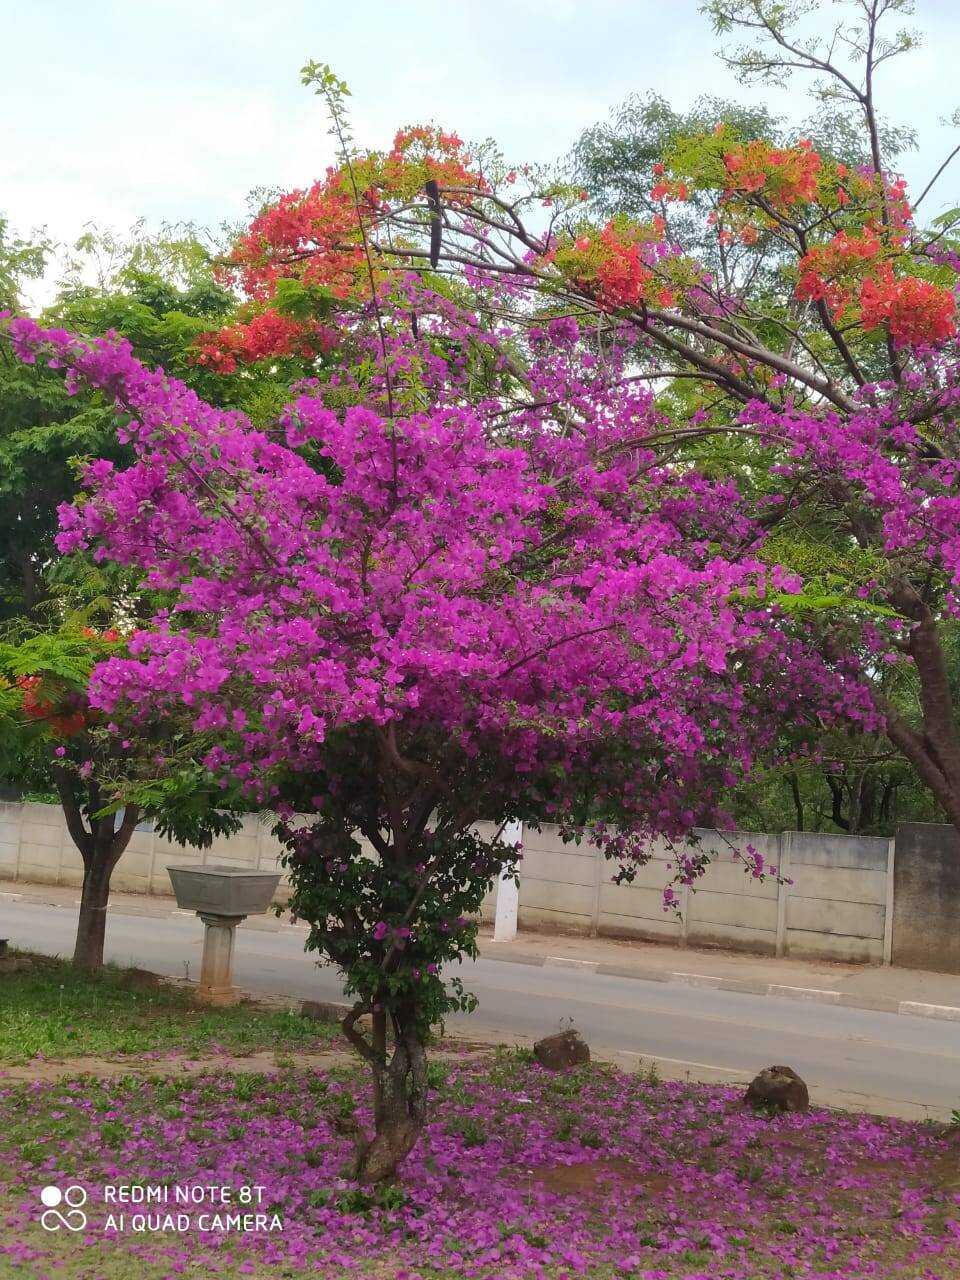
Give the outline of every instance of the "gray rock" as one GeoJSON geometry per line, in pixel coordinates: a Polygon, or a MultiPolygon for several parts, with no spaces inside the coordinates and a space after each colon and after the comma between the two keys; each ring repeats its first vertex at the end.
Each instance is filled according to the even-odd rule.
{"type": "Polygon", "coordinates": [[[794,1070],[787,1066],[775,1065],[760,1072],[750,1084],[744,1097],[744,1102],[755,1109],[768,1108],[783,1112],[793,1112],[806,1111],[809,1106],[809,1095],[807,1085],[794,1070]]]}
{"type": "Polygon", "coordinates": [[[557,1071],[590,1062],[590,1048],[576,1030],[568,1029],[535,1042],[533,1053],[537,1062],[546,1069],[557,1071]]]}
{"type": "Polygon", "coordinates": [[[307,1000],[302,1003],[300,1012],[302,1017],[326,1023],[340,1023],[349,1011],[350,1005],[328,1002],[307,1000]]]}

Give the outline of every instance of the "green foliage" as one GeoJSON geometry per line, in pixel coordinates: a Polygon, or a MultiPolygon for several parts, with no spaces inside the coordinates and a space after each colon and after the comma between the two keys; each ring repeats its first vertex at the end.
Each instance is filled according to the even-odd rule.
{"type": "Polygon", "coordinates": [[[324,97],[331,105],[339,106],[351,93],[345,81],[339,79],[328,64],[312,60],[301,67],[301,83],[305,86],[313,85],[317,94],[324,97]]]}
{"type": "MultiPolygon", "coordinates": [[[[515,849],[447,824],[439,813],[436,832],[423,844],[424,863],[417,866],[398,864],[385,849],[376,850],[381,833],[373,833],[374,856],[360,856],[355,839],[345,836],[333,803],[325,804],[315,825],[304,833],[278,827],[287,849],[284,859],[292,887],[290,911],[311,925],[306,947],[329,956],[345,973],[347,993],[356,995],[364,1004],[400,1014],[424,1036],[450,1012],[470,1012],[478,1003],[456,976],[445,985],[439,971],[443,964],[476,954],[477,917],[488,885],[501,866],[515,867],[515,849]]],[[[347,786],[361,789],[369,780],[356,777],[347,786]]]]}
{"type": "Polygon", "coordinates": [[[340,1190],[329,1188],[319,1188],[310,1193],[308,1201],[313,1208],[333,1208],[342,1214],[353,1216],[367,1216],[376,1211],[396,1212],[403,1208],[407,1198],[403,1188],[395,1184],[382,1184],[368,1190],[359,1187],[340,1190]]]}
{"type": "Polygon", "coordinates": [[[20,644],[0,643],[0,669],[13,676],[36,675],[55,687],[61,685],[73,690],[84,690],[97,656],[96,646],[81,633],[63,632],[37,634],[20,644]]]}
{"type": "Polygon", "coordinates": [[[477,1116],[466,1115],[454,1117],[445,1127],[445,1132],[452,1136],[459,1135],[465,1148],[471,1148],[485,1145],[488,1139],[488,1135],[482,1122],[477,1116]]]}
{"type": "MultiPolygon", "coordinates": [[[[133,571],[111,564],[97,565],[86,555],[57,556],[58,508],[76,497],[83,460],[102,457],[123,466],[131,454],[117,441],[115,411],[98,393],[68,394],[61,372],[14,360],[0,340],[0,623],[4,623],[0,675],[39,675],[53,696],[82,694],[94,661],[101,656],[81,635],[84,626],[128,624],[150,618],[158,598],[140,592],[133,571]]],[[[256,423],[274,420],[287,395],[287,383],[265,369],[226,379],[194,363],[192,348],[199,334],[226,322],[236,300],[214,278],[216,245],[192,226],[167,227],[151,236],[141,221],[125,237],[91,228],[74,245],[58,295],[44,318],[88,337],[117,332],[129,341],[138,357],[178,375],[214,404],[248,410],[256,423]]],[[[157,815],[165,834],[183,842],[202,843],[236,829],[238,819],[221,811],[231,806],[192,757],[183,735],[168,734],[176,760],[159,779],[144,778],[148,756],[124,776],[116,751],[101,733],[97,751],[83,752],[107,767],[111,784],[136,780],[143,793],[97,797],[107,811],[132,802],[157,815]]],[[[49,792],[48,750],[36,725],[24,724],[15,692],[0,688],[0,780],[30,791],[49,792]]],[[[42,271],[47,252],[46,242],[11,239],[0,219],[0,292],[15,306],[19,284],[42,271]]],[[[156,753],[158,738],[152,731],[140,745],[156,753]]]]}
{"type": "Polygon", "coordinates": [[[8,309],[13,310],[18,309],[20,304],[20,292],[25,281],[39,278],[44,272],[51,246],[45,236],[35,236],[29,239],[24,239],[13,232],[7,219],[0,215],[0,310],[8,309]]]}
{"type": "Polygon", "coordinates": [[[281,278],[275,285],[274,304],[277,311],[298,320],[319,319],[329,318],[336,309],[343,310],[343,303],[335,298],[331,290],[321,285],[308,285],[295,278],[281,278]]]}
{"type": "Polygon", "coordinates": [[[122,796],[111,807],[119,809],[125,804],[136,804],[141,811],[152,816],[156,831],[163,837],[181,844],[203,848],[210,847],[214,838],[232,834],[241,828],[243,819],[243,812],[227,808],[224,793],[209,772],[194,759],[188,758],[177,766],[167,769],[159,776],[131,782],[122,789],[122,796]]]}
{"type": "Polygon", "coordinates": [[[74,464],[75,458],[103,456],[119,462],[124,452],[117,444],[114,414],[96,396],[67,394],[62,376],[41,366],[23,366],[0,347],[0,619],[18,616],[36,617],[49,592],[43,575],[55,552],[53,541],[57,528],[57,507],[73,498],[78,486],[74,464]]]}
{"type": "MultiPolygon", "coordinates": [[[[650,191],[656,180],[652,169],[685,139],[708,136],[719,121],[727,122],[736,137],[746,141],[762,137],[775,138],[780,131],[781,120],[765,107],[748,107],[713,97],[700,97],[687,112],[677,111],[661,96],[651,91],[644,95],[633,94],[611,113],[610,122],[598,123],[584,131],[573,148],[568,162],[579,183],[588,190],[594,210],[604,218],[623,213],[635,218],[648,218],[661,211],[661,203],[650,198],[650,191]]],[[[706,249],[714,237],[707,237],[701,224],[706,212],[705,202],[695,200],[691,213],[682,211],[674,232],[684,243],[706,249]]]]}

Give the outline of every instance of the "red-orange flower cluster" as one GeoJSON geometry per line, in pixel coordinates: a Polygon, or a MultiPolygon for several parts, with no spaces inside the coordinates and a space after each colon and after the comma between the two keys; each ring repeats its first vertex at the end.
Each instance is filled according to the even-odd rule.
{"type": "Polygon", "coordinates": [[[727,197],[737,193],[763,193],[771,205],[784,211],[797,204],[813,202],[818,196],[817,184],[822,162],[809,139],[801,139],[795,147],[782,148],[773,146],[764,140],[756,140],[736,146],[723,154],[723,161],[727,178],[727,197]]]}
{"type": "Polygon", "coordinates": [[[596,276],[604,301],[611,305],[618,306],[636,304],[642,300],[651,275],[649,267],[642,261],[639,245],[631,242],[615,230],[610,222],[597,237],[607,253],[597,267],[596,276]]]}
{"type": "Polygon", "coordinates": [[[859,236],[840,231],[830,241],[812,248],[800,261],[796,296],[801,300],[824,301],[834,314],[837,319],[851,303],[857,285],[872,262],[879,255],[881,246],[878,238],[871,233],[859,236]]]}
{"type": "MultiPolygon", "coordinates": [[[[264,301],[272,297],[277,280],[295,273],[307,285],[322,285],[338,297],[347,298],[353,286],[357,270],[362,260],[354,202],[340,171],[329,168],[324,180],[316,182],[306,191],[297,190],[284,195],[255,218],[246,232],[236,242],[227,265],[222,274],[229,283],[239,283],[249,298],[264,301]]],[[[362,201],[369,214],[380,205],[375,193],[367,192],[362,201]]]]}
{"type": "Polygon", "coordinates": [[[418,186],[424,177],[432,177],[447,190],[449,202],[464,204],[471,200],[470,192],[482,192],[490,189],[484,178],[469,167],[471,158],[465,151],[463,142],[456,133],[448,133],[435,126],[414,126],[399,130],[394,137],[393,148],[384,159],[381,189],[388,193],[403,187],[413,173],[418,186]],[[421,167],[427,170],[426,175],[419,172],[421,167]]]}
{"type": "Polygon", "coordinates": [[[24,713],[29,719],[47,722],[54,731],[63,737],[74,736],[82,731],[86,724],[86,716],[83,710],[70,710],[58,709],[54,702],[40,696],[41,676],[19,676],[15,682],[22,692],[22,706],[24,713]]]}
{"type": "Polygon", "coordinates": [[[894,341],[914,345],[938,342],[953,336],[957,333],[956,301],[952,291],[932,282],[911,276],[896,278],[890,265],[885,263],[875,277],[865,279],[860,290],[861,323],[865,329],[872,330],[886,324],[894,341]]]}
{"type": "Polygon", "coordinates": [[[472,170],[461,138],[434,126],[416,126],[397,131],[391,151],[352,157],[350,168],[328,168],[324,177],[308,189],[289,192],[261,212],[237,240],[220,276],[228,284],[239,285],[258,313],[216,332],[206,333],[199,338],[197,361],[228,374],[238,365],[274,356],[314,356],[332,349],[338,332],[312,321],[300,322],[271,307],[279,279],[296,279],[306,288],[319,288],[339,300],[369,295],[369,281],[358,216],[371,224],[384,215],[395,202],[404,203],[420,196],[427,180],[436,180],[448,204],[469,205],[474,195],[490,189],[483,176],[472,170]]]}
{"type": "Polygon", "coordinates": [[[911,345],[942,341],[957,333],[955,296],[948,288],[912,275],[896,276],[891,261],[883,259],[881,241],[872,229],[859,236],[840,232],[825,244],[811,249],[800,261],[796,294],[798,298],[825,302],[837,320],[852,306],[859,306],[861,325],[868,331],[886,325],[894,341],[911,345]]]}
{"type": "Polygon", "coordinates": [[[611,310],[626,306],[635,306],[643,302],[666,306],[674,302],[671,290],[660,281],[644,256],[644,245],[649,242],[651,232],[659,237],[663,231],[662,219],[657,218],[649,228],[632,228],[611,220],[595,237],[579,236],[572,246],[575,257],[571,269],[604,307],[611,310]]]}
{"type": "Polygon", "coordinates": [[[252,363],[262,359],[295,356],[309,357],[328,352],[337,344],[337,329],[312,322],[305,323],[281,314],[274,308],[268,308],[245,323],[238,323],[201,336],[197,343],[196,362],[208,365],[221,374],[233,373],[238,363],[252,363]]]}
{"type": "Polygon", "coordinates": [[[689,197],[689,187],[686,181],[675,180],[666,175],[663,163],[658,163],[653,166],[653,172],[658,180],[651,190],[650,195],[652,199],[668,202],[672,200],[686,201],[689,197]]]}

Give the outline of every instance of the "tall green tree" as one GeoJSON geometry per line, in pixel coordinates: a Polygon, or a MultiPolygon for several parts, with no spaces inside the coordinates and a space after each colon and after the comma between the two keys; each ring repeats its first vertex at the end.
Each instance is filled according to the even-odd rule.
{"type": "MultiPolygon", "coordinates": [[[[101,457],[121,466],[129,457],[118,437],[115,410],[108,397],[65,387],[62,375],[41,362],[25,366],[0,347],[0,784],[57,798],[84,868],[74,961],[90,971],[102,965],[105,916],[112,873],[139,820],[147,818],[180,842],[204,845],[216,834],[235,829],[238,821],[229,800],[197,762],[204,743],[167,723],[120,745],[87,706],[86,683],[95,661],[116,646],[120,628],[148,615],[158,601],[145,597],[135,575],[114,566],[98,566],[86,555],[59,556],[55,545],[59,508],[75,498],[85,461],[101,457]]],[[[126,237],[88,231],[75,246],[46,319],[91,336],[114,332],[126,339],[146,363],[168,369],[220,404],[268,415],[279,395],[271,370],[247,370],[243,378],[228,378],[197,365],[192,354],[197,337],[230,317],[236,299],[216,281],[210,248],[192,228],[171,229],[151,238],[140,224],[126,237]]],[[[49,268],[50,247],[45,241],[14,238],[0,221],[0,284],[5,310],[22,311],[24,286],[49,268]]]]}

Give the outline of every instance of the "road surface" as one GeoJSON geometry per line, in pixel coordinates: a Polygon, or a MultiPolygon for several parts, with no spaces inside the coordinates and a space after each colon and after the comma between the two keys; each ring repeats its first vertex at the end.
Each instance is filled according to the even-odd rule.
{"type": "MultiPolygon", "coordinates": [[[[450,1033],[523,1044],[573,1021],[599,1057],[615,1055],[629,1065],[636,1055],[659,1061],[663,1074],[709,1080],[750,1078],[759,1068],[776,1063],[788,1063],[807,1081],[815,1100],[910,1116],[948,1117],[954,1107],[960,1108],[960,1024],[870,1011],[583,972],[482,958],[463,967],[462,976],[481,1003],[473,1015],[449,1020],[450,1033]]],[[[303,952],[303,928],[268,929],[246,926],[238,929],[234,981],[246,990],[325,1000],[341,998],[339,975],[303,952]]],[[[199,974],[202,928],[195,915],[141,916],[111,911],[107,918],[106,959],[180,977],[199,974]]],[[[67,956],[72,952],[77,908],[0,900],[0,933],[14,946],[67,956]]]]}

